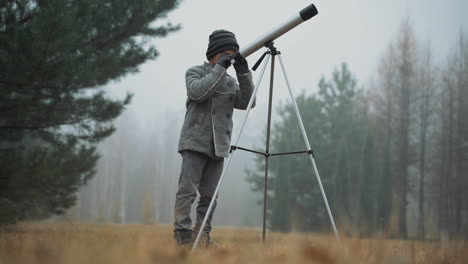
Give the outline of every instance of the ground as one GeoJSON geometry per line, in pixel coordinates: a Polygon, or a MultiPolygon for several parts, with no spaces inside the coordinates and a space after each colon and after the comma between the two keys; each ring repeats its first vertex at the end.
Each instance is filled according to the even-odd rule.
{"type": "Polygon", "coordinates": [[[24,223],[3,231],[0,237],[0,264],[31,263],[63,264],[80,263],[189,263],[270,263],[403,263],[464,263],[468,257],[468,244],[464,241],[453,241],[448,243],[375,239],[343,238],[339,244],[332,235],[291,233],[285,234],[268,232],[266,244],[262,243],[260,231],[253,229],[229,228],[218,228],[212,232],[212,239],[216,241],[216,247],[208,249],[199,249],[192,253],[187,249],[176,248],[173,240],[171,227],[162,225],[136,225],[56,223],[24,223]]]}

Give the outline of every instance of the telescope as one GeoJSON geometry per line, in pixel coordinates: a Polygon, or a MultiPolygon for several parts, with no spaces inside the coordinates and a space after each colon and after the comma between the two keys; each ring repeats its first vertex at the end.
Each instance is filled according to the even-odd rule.
{"type": "MultiPolygon", "coordinates": [[[[239,50],[239,54],[243,57],[246,58],[261,48],[267,45],[268,43],[273,41],[300,24],[308,20],[318,14],[318,11],[313,3],[309,5],[300,11],[300,12],[289,19],[283,23],[274,28],[267,33],[263,35],[247,45],[243,47],[239,50]]],[[[232,61],[233,63],[236,61],[232,61]]]]}

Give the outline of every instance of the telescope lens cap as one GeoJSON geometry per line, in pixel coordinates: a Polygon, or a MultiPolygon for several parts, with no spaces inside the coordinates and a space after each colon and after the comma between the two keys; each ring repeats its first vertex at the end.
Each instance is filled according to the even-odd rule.
{"type": "Polygon", "coordinates": [[[312,4],[308,6],[307,7],[300,11],[300,15],[303,20],[305,21],[309,19],[318,14],[318,10],[316,8],[314,4],[312,4]]]}

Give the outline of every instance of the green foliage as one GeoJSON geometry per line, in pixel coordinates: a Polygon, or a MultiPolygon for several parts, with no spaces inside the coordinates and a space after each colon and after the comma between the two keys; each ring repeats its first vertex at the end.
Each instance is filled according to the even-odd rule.
{"type": "MultiPolygon", "coordinates": [[[[356,213],[363,204],[367,214],[375,218],[375,206],[373,196],[369,189],[365,196],[360,195],[359,188],[362,182],[371,185],[375,170],[366,160],[372,158],[374,151],[373,138],[368,136],[367,112],[361,90],[357,88],[357,81],[348,69],[344,62],[340,69],[334,71],[330,80],[322,78],[319,83],[319,92],[315,95],[308,96],[302,94],[296,98],[306,131],[316,157],[316,161],[323,184],[331,207],[340,226],[355,225],[359,222],[359,217],[356,213]]],[[[275,161],[270,163],[269,214],[270,226],[273,230],[288,231],[294,228],[301,230],[329,230],[330,224],[309,157],[305,155],[288,156],[272,157],[275,161]]],[[[272,130],[272,141],[271,145],[272,153],[304,150],[305,146],[292,104],[284,104],[279,107],[280,120],[272,130]]],[[[253,190],[263,191],[263,181],[264,159],[260,157],[257,161],[257,172],[249,171],[248,181],[252,183],[253,190]]]]}
{"type": "Polygon", "coordinates": [[[180,28],[169,23],[157,26],[152,21],[165,18],[168,12],[176,7],[180,1],[174,0],[151,1],[147,0],[126,1],[56,0],[47,1],[31,0],[9,0],[0,2],[0,158],[2,170],[0,176],[1,203],[18,214],[10,216],[12,220],[60,214],[75,203],[75,192],[94,174],[94,167],[98,156],[95,150],[96,144],[114,132],[112,121],[119,116],[132,99],[130,94],[121,100],[108,98],[101,86],[138,70],[138,66],[149,59],[155,59],[158,55],[157,49],[149,44],[150,38],[163,37],[180,28]]]}
{"type": "Polygon", "coordinates": [[[42,218],[52,214],[63,214],[65,210],[74,204],[76,198],[74,195],[80,186],[84,184],[91,178],[94,173],[94,167],[98,157],[94,147],[78,146],[76,140],[71,140],[65,143],[59,142],[50,143],[40,142],[36,139],[29,139],[27,144],[24,145],[24,149],[12,149],[8,155],[3,155],[0,164],[2,168],[2,174],[7,175],[10,180],[7,185],[8,188],[2,190],[2,198],[6,199],[15,204],[17,212],[16,219],[26,219],[42,218]]]}

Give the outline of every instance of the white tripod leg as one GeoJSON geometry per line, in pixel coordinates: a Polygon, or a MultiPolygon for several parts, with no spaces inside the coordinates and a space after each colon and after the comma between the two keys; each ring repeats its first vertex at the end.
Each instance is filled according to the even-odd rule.
{"type": "MultiPolygon", "coordinates": [[[[302,132],[303,137],[307,150],[310,151],[311,149],[305,129],[303,123],[299,110],[291,89],[289,81],[287,77],[286,71],[283,64],[282,59],[280,54],[278,54],[279,59],[282,71],[285,78],[291,99],[295,110],[296,116],[302,132]]],[[[337,240],[340,241],[340,239],[333,217],[332,213],[330,209],[326,195],[319,174],[314,158],[312,154],[313,153],[309,153],[310,160],[311,160],[319,187],[325,204],[329,218],[337,240]]]]}
{"type": "MultiPolygon", "coordinates": [[[[197,235],[196,239],[192,248],[192,253],[196,249],[200,239],[202,233],[206,224],[208,217],[210,214],[218,193],[223,180],[227,170],[228,170],[231,160],[235,152],[232,152],[228,159],[227,163],[223,170],[222,174],[219,180],[216,188],[201,226],[197,235]]],[[[246,110],[247,110],[240,130],[236,138],[234,146],[237,146],[239,140],[245,125],[252,106],[253,102],[256,97],[257,92],[264,74],[267,65],[269,61],[271,55],[267,54],[267,57],[260,74],[257,84],[256,84],[252,95],[250,99],[246,110]]]]}

